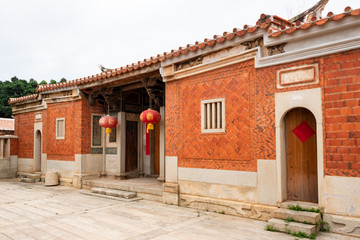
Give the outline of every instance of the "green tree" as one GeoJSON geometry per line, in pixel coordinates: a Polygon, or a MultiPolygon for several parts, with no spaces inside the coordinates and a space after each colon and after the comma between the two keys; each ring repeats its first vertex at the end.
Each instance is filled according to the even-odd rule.
{"type": "Polygon", "coordinates": [[[33,94],[36,92],[36,88],[37,84],[36,80],[32,79],[30,79],[28,83],[26,80],[20,79],[15,76],[8,81],[0,82],[0,117],[3,117],[8,118],[12,116],[12,111],[11,107],[8,103],[9,98],[14,98],[28,95],[33,94]]]}
{"type": "MultiPolygon", "coordinates": [[[[8,118],[12,116],[12,111],[11,107],[8,103],[9,98],[15,98],[30,95],[36,93],[36,90],[38,83],[35,79],[31,78],[29,81],[23,80],[25,79],[20,79],[15,76],[10,79],[11,80],[4,81],[0,81],[0,117],[8,118]]],[[[39,83],[39,85],[48,84],[47,81],[43,80],[39,83]]],[[[56,81],[56,80],[51,79],[50,84],[58,83],[56,81]]],[[[62,79],[58,82],[64,82],[68,81],[64,78],[60,78],[62,79]]]]}

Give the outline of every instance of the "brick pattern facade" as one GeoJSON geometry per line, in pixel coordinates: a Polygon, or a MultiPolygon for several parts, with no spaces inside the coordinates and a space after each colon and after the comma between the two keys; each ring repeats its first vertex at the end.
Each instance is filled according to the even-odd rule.
{"type": "Polygon", "coordinates": [[[34,125],[35,115],[34,111],[29,113],[25,113],[21,114],[15,116],[15,130],[14,134],[19,137],[18,138],[18,157],[21,158],[33,158],[34,150],[34,125]]]}
{"type": "Polygon", "coordinates": [[[15,140],[15,138],[11,138],[10,141],[10,155],[18,155],[18,141],[17,137],[15,140]]]}
{"type": "MultiPolygon", "coordinates": [[[[271,95],[267,89],[267,85],[271,83],[271,76],[263,79],[266,84],[257,86],[255,74],[266,76],[267,72],[255,73],[253,60],[238,64],[207,72],[178,81],[167,83],[166,94],[166,156],[178,156],[179,166],[184,167],[204,168],[249,171],[256,171],[256,162],[259,156],[266,159],[275,159],[275,148],[274,105],[274,97],[266,98],[265,96],[271,95]],[[225,98],[225,133],[201,133],[201,127],[200,122],[201,115],[200,100],[225,98]],[[268,108],[263,105],[270,105],[268,108]]],[[[274,93],[274,84],[270,90],[274,93]]]]}
{"type": "Polygon", "coordinates": [[[46,132],[44,132],[45,139],[44,140],[47,144],[44,152],[47,152],[47,159],[52,160],[65,160],[74,161],[75,157],[75,154],[90,154],[91,150],[91,114],[93,113],[102,114],[102,106],[89,107],[87,99],[79,100],[70,102],[49,104],[46,115],[47,119],[43,123],[45,126],[46,132]],[[65,118],[65,139],[56,139],[56,118],[65,118]]]}
{"type": "Polygon", "coordinates": [[[65,102],[61,103],[56,103],[48,104],[47,114],[47,118],[43,128],[47,130],[43,133],[43,141],[47,143],[46,147],[44,151],[47,155],[47,160],[64,160],[73,161],[75,160],[74,141],[76,138],[77,127],[76,124],[80,124],[79,119],[76,118],[76,114],[75,109],[76,102],[65,102]],[[65,139],[56,139],[56,118],[65,118],[65,139]]]}
{"type": "Polygon", "coordinates": [[[29,113],[23,113],[15,116],[15,135],[20,139],[16,142],[12,140],[11,145],[11,154],[14,155],[18,154],[19,158],[34,158],[34,123],[38,122],[42,122],[42,152],[47,154],[47,160],[54,160],[75,161],[75,154],[89,154],[91,150],[91,113],[102,114],[102,106],[89,107],[87,100],[83,99],[69,102],[51,103],[46,110],[29,113]],[[56,139],[56,118],[65,118],[65,139],[56,139]],[[35,120],[35,114],[41,114],[41,120],[35,120]]]}
{"type": "Polygon", "coordinates": [[[324,87],[325,109],[324,115],[325,117],[325,156],[326,160],[325,175],[348,176],[360,177],[360,50],[356,50],[344,53],[331,55],[324,58],[324,65],[325,71],[324,75],[325,81],[324,87]]]}
{"type": "MultiPolygon", "coordinates": [[[[176,81],[166,83],[166,114],[165,118],[166,124],[165,138],[166,146],[166,156],[178,156],[179,167],[185,167],[250,171],[257,171],[257,159],[276,159],[275,132],[275,93],[321,87],[323,91],[322,102],[323,106],[324,154],[324,171],[326,175],[345,176],[360,176],[360,49],[323,57],[299,61],[284,65],[255,69],[253,60],[210,71],[176,81]],[[276,71],[280,69],[309,64],[319,63],[319,83],[302,86],[277,89],[276,84],[276,71]],[[201,133],[201,100],[225,97],[225,133],[201,133]]],[[[76,154],[89,154],[91,149],[91,113],[103,114],[102,106],[89,107],[86,99],[69,102],[48,104],[48,109],[42,111],[43,134],[43,153],[47,153],[47,159],[73,161],[76,154]],[[56,118],[64,117],[66,122],[65,139],[56,140],[56,118]]],[[[35,112],[15,115],[15,135],[19,136],[18,147],[18,157],[23,158],[33,158],[34,144],[34,132],[35,112]]]]}
{"type": "Polygon", "coordinates": [[[360,50],[351,51],[267,68],[255,69],[252,61],[230,66],[200,74],[166,84],[166,156],[178,156],[179,167],[205,168],[248,171],[256,171],[256,159],[276,159],[275,132],[275,93],[321,87],[323,91],[322,102],[323,106],[324,140],[324,170],[326,175],[347,176],[360,176],[360,50]],[[226,112],[226,133],[202,134],[200,126],[200,101],[214,98],[225,98],[226,112]],[[276,73],[278,69],[300,66],[315,63],[319,63],[319,83],[302,86],[277,89],[276,84],[276,73]]]}

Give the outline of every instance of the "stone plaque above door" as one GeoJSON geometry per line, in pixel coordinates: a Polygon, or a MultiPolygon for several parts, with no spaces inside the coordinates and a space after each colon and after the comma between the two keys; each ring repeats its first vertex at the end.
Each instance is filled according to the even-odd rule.
{"type": "Polygon", "coordinates": [[[277,70],[277,88],[283,88],[299,86],[305,85],[318,84],[319,82],[319,76],[318,65],[317,63],[315,64],[298,66],[284,69],[277,70]]]}

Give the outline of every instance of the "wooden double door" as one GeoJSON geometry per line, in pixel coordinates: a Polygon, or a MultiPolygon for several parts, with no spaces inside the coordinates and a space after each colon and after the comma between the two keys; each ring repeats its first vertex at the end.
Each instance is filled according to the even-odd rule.
{"type": "MultiPolygon", "coordinates": [[[[138,121],[126,121],[126,155],[125,168],[126,172],[134,172],[138,171],[138,157],[141,152],[138,154],[139,149],[138,144],[138,121]]],[[[155,124],[153,143],[154,149],[153,153],[154,155],[153,164],[151,164],[153,169],[151,174],[159,175],[159,143],[160,129],[159,124],[155,124]]]]}
{"type": "Polygon", "coordinates": [[[287,199],[291,200],[313,202],[318,203],[318,188],[317,165],[317,152],[316,129],[316,121],[314,115],[308,110],[304,108],[295,108],[287,113],[284,120],[285,124],[285,143],[286,151],[287,173],[287,199]]]}

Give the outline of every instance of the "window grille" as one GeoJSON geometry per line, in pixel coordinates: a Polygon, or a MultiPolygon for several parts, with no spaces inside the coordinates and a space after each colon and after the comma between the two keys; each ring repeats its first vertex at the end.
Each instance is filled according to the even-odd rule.
{"type": "Polygon", "coordinates": [[[202,132],[224,132],[225,130],[225,100],[223,99],[213,99],[211,100],[207,100],[201,101],[201,126],[202,132]]]}

